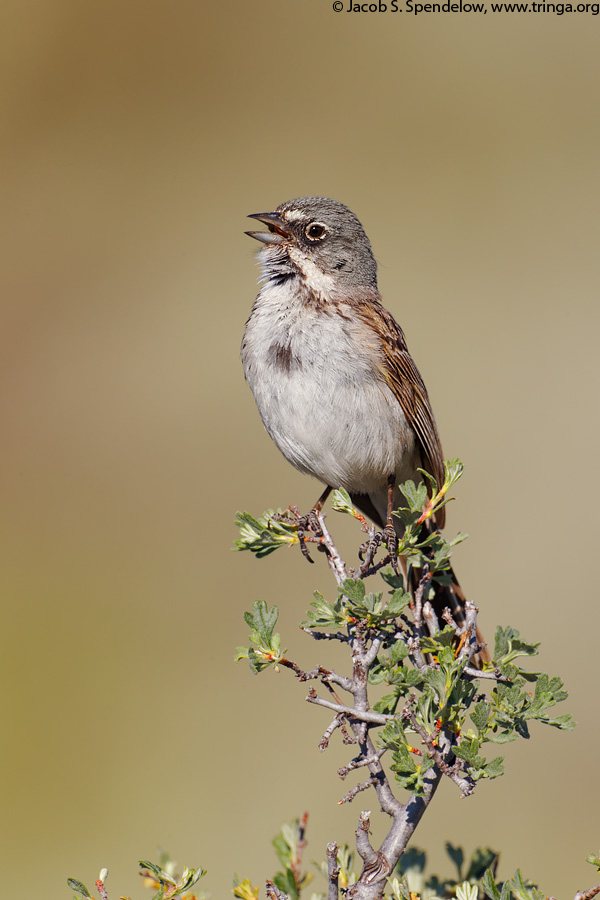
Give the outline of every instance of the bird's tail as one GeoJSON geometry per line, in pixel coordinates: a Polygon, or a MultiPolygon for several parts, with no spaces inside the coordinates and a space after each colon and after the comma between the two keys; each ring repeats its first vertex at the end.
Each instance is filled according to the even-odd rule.
{"type": "MultiPolygon", "coordinates": [[[[444,584],[432,578],[427,592],[430,603],[437,618],[440,629],[442,629],[447,618],[446,609],[450,615],[450,624],[455,623],[459,637],[464,633],[466,626],[466,598],[451,566],[445,573],[444,584]]],[[[384,495],[352,494],[351,498],[355,506],[359,509],[380,527],[384,527],[386,499],[384,495]]],[[[483,648],[472,658],[472,664],[478,668],[482,667],[483,663],[490,661],[490,655],[479,629],[477,629],[477,641],[483,648]]],[[[414,598],[422,575],[422,570],[411,569],[407,582],[414,598]]],[[[422,540],[426,539],[436,528],[436,523],[429,519],[423,523],[422,540]]],[[[395,519],[395,526],[399,539],[403,536],[404,526],[400,519],[395,519]]],[[[398,506],[404,505],[405,501],[398,493],[398,506]]]]}
{"type": "MultiPolygon", "coordinates": [[[[446,622],[456,626],[458,636],[462,636],[466,628],[466,597],[451,566],[444,573],[444,578],[440,581],[431,579],[428,598],[441,630],[446,622]]],[[[472,664],[478,668],[491,659],[487,646],[479,629],[477,627],[476,636],[477,642],[481,647],[471,660],[472,664]]],[[[412,568],[408,580],[411,592],[414,596],[419,587],[422,575],[422,570],[412,568]]],[[[423,525],[421,536],[423,541],[432,533],[436,526],[428,519],[423,525]]]]}

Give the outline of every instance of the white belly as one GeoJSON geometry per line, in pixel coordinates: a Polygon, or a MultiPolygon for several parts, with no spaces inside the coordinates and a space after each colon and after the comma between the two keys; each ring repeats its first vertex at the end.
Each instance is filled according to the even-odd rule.
{"type": "Polygon", "coordinates": [[[333,487],[342,487],[353,493],[372,493],[384,490],[390,473],[402,481],[415,476],[417,460],[414,433],[408,425],[400,404],[386,384],[382,374],[380,353],[376,340],[367,342],[353,320],[319,309],[298,305],[284,288],[269,286],[268,302],[258,302],[247,325],[242,350],[244,370],[266,429],[284,456],[298,469],[333,487]]]}

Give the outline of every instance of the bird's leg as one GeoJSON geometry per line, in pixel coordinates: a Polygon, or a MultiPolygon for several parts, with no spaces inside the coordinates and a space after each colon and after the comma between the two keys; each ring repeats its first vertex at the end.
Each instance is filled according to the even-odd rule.
{"type": "Polygon", "coordinates": [[[302,553],[310,563],[314,562],[310,556],[306,544],[306,530],[310,531],[314,535],[318,537],[320,533],[320,528],[317,517],[328,497],[331,492],[332,488],[328,486],[323,492],[309,513],[300,517],[298,521],[297,532],[302,553]]]}
{"type": "Polygon", "coordinates": [[[362,547],[359,552],[359,556],[363,562],[359,570],[362,578],[366,573],[371,574],[371,567],[378,548],[382,543],[388,548],[389,554],[385,562],[386,566],[390,562],[396,574],[399,574],[397,553],[398,543],[392,517],[392,513],[394,505],[395,475],[389,475],[388,480],[387,511],[386,524],[382,531],[375,533],[364,549],[364,556],[362,547]]]}
{"type": "Polygon", "coordinates": [[[397,575],[398,573],[398,558],[397,554],[398,546],[398,541],[393,521],[392,514],[394,506],[395,485],[396,479],[395,474],[390,474],[388,478],[387,515],[387,520],[384,532],[384,539],[390,553],[392,566],[397,575]]]}

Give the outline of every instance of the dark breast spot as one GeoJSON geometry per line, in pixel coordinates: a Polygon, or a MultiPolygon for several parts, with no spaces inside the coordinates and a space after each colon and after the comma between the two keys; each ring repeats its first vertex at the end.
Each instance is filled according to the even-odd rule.
{"type": "Polygon", "coordinates": [[[269,282],[277,286],[280,286],[288,282],[297,278],[297,274],[294,272],[285,272],[281,273],[275,273],[269,276],[269,282]]]}
{"type": "Polygon", "coordinates": [[[269,357],[274,367],[286,372],[291,372],[293,369],[298,370],[302,368],[301,361],[293,354],[290,344],[286,345],[275,343],[269,347],[269,357]]]}

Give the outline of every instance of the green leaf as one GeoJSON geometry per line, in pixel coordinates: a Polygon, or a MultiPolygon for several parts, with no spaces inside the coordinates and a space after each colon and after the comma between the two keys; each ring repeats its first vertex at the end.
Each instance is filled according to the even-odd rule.
{"type": "Polygon", "coordinates": [[[398,589],[394,591],[385,608],[385,612],[389,615],[395,617],[399,616],[402,612],[410,603],[412,598],[410,594],[402,589],[398,589]]]}
{"type": "Polygon", "coordinates": [[[480,757],[478,756],[479,744],[478,740],[475,738],[469,738],[464,734],[459,744],[453,748],[453,749],[456,756],[464,760],[471,766],[479,767],[485,761],[480,757]]]}
{"type": "Polygon", "coordinates": [[[332,492],[330,500],[332,508],[336,511],[356,517],[356,511],[349,494],[346,490],[342,489],[332,490],[332,492]]]}
{"type": "Polygon", "coordinates": [[[414,668],[409,668],[406,664],[396,668],[389,678],[389,682],[403,695],[407,694],[412,688],[417,688],[421,689],[423,686],[423,676],[421,672],[414,668]]]}
{"type": "Polygon", "coordinates": [[[431,491],[432,497],[436,494],[438,490],[437,482],[433,475],[426,470],[422,468],[418,468],[418,470],[423,476],[425,480],[429,483],[429,487],[431,491]]]}
{"type": "Polygon", "coordinates": [[[448,841],[444,845],[446,852],[456,867],[457,876],[456,877],[458,882],[460,880],[463,864],[465,857],[462,847],[456,847],[448,841]]]}
{"type": "Polygon", "coordinates": [[[485,777],[492,778],[498,777],[504,774],[503,761],[503,757],[496,757],[484,766],[483,770],[485,777]]]}
{"type": "Polygon", "coordinates": [[[456,890],[456,896],[457,900],[477,900],[478,896],[478,886],[465,881],[461,884],[457,885],[456,890]]]}
{"type": "Polygon", "coordinates": [[[447,681],[445,673],[439,668],[429,668],[424,670],[421,674],[425,682],[436,692],[439,705],[443,706],[447,688],[447,681]]]}
{"type": "Polygon", "coordinates": [[[325,628],[339,626],[347,624],[348,620],[348,615],[344,609],[341,595],[337,598],[335,602],[331,603],[324,599],[323,595],[316,591],[314,591],[314,599],[311,603],[311,609],[307,611],[306,620],[302,625],[312,628],[325,628]]]}
{"type": "Polygon", "coordinates": [[[504,731],[501,732],[493,733],[488,733],[486,739],[488,742],[500,744],[516,741],[518,735],[504,731]]]}
{"type": "Polygon", "coordinates": [[[282,824],[280,833],[274,838],[273,843],[281,863],[285,866],[295,863],[300,836],[299,821],[294,819],[292,822],[282,824]]]}
{"type": "Polygon", "coordinates": [[[236,650],[236,661],[247,658],[252,672],[257,674],[269,666],[276,665],[280,662],[284,654],[281,649],[281,638],[279,634],[272,632],[277,621],[279,612],[275,605],[270,611],[264,601],[258,600],[254,602],[252,612],[244,612],[244,619],[251,629],[250,639],[252,646],[248,648],[239,646],[236,650]]]}
{"type": "Polygon", "coordinates": [[[368,674],[368,683],[375,685],[380,684],[385,681],[389,683],[389,673],[390,667],[385,659],[377,659],[370,668],[368,674]]]}
{"type": "Polygon", "coordinates": [[[290,845],[285,839],[282,833],[280,832],[273,838],[272,843],[278,860],[283,867],[286,867],[290,861],[290,845]]]}
{"type": "Polygon", "coordinates": [[[514,876],[510,882],[512,892],[518,900],[545,900],[545,894],[537,889],[537,886],[529,881],[525,882],[519,869],[517,869],[514,876]]]}
{"type": "Polygon", "coordinates": [[[457,880],[460,880],[464,858],[464,853],[461,847],[454,847],[450,842],[446,842],[445,847],[447,853],[457,869],[457,880]]]}
{"type": "Polygon", "coordinates": [[[396,781],[405,789],[417,796],[422,796],[424,792],[424,782],[423,775],[436,764],[427,754],[415,758],[405,745],[400,744],[394,753],[391,768],[395,775],[396,781]]]}
{"type": "Polygon", "coordinates": [[[253,648],[249,648],[248,653],[248,658],[250,669],[254,674],[258,674],[274,664],[274,660],[267,657],[263,654],[259,654],[253,648]]]}
{"type": "Polygon", "coordinates": [[[385,569],[380,572],[380,575],[384,582],[396,590],[404,590],[404,579],[402,575],[394,573],[392,569],[385,569]]]}
{"type": "Polygon", "coordinates": [[[476,703],[470,713],[471,720],[472,720],[480,735],[486,732],[488,724],[493,715],[491,705],[486,700],[482,699],[476,703]]]}
{"type": "Polygon", "coordinates": [[[373,708],[376,712],[386,714],[393,714],[397,706],[400,694],[398,693],[384,695],[374,704],[373,708]]]}
{"type": "Polygon", "coordinates": [[[403,723],[400,716],[396,716],[391,720],[378,732],[378,743],[381,748],[396,749],[400,746],[406,746],[406,740],[403,723]]]}
{"type": "MultiPolygon", "coordinates": [[[[385,894],[383,898],[387,898],[391,897],[391,900],[411,900],[410,893],[406,883],[406,879],[401,880],[395,876],[388,879],[388,887],[390,894],[385,894]]],[[[314,897],[310,899],[314,900],[314,897]]]]}
{"type": "Polygon", "coordinates": [[[363,581],[349,578],[344,581],[343,586],[338,588],[339,595],[345,614],[345,623],[349,621],[348,617],[366,620],[369,625],[383,625],[390,620],[396,618],[411,601],[410,595],[406,594],[401,590],[396,590],[390,599],[384,600],[382,592],[366,593],[363,581]]]}
{"type": "Polygon", "coordinates": [[[448,542],[450,547],[454,547],[469,539],[469,535],[460,531],[448,542]]]}
{"type": "Polygon", "coordinates": [[[492,866],[498,857],[498,853],[489,848],[477,848],[472,855],[465,878],[469,881],[477,881],[481,879],[487,869],[492,866]]]}
{"type": "Polygon", "coordinates": [[[438,654],[445,648],[452,648],[456,633],[455,629],[448,625],[434,637],[425,636],[421,638],[421,648],[424,652],[429,653],[438,654]]]}
{"type": "Polygon", "coordinates": [[[80,894],[84,898],[91,898],[92,896],[89,892],[86,886],[77,880],[73,878],[67,878],[67,885],[75,892],[80,894]]]}
{"type": "Polygon", "coordinates": [[[397,640],[391,647],[389,653],[389,657],[391,665],[396,665],[406,659],[409,654],[408,646],[401,640],[397,640]]]}
{"type": "Polygon", "coordinates": [[[235,550],[248,550],[254,553],[258,558],[262,558],[282,546],[298,543],[297,528],[297,522],[288,520],[285,513],[281,511],[267,510],[258,520],[246,511],[237,511],[235,523],[240,531],[240,539],[235,542],[235,550]]]}
{"type": "Polygon", "coordinates": [[[542,723],[555,727],[561,730],[572,731],[576,726],[576,721],[572,718],[569,714],[551,718],[545,718],[541,719],[542,723]]]}
{"type": "Polygon", "coordinates": [[[242,882],[237,875],[234,875],[233,882],[233,888],[232,892],[234,896],[240,900],[258,900],[259,892],[259,888],[253,885],[250,879],[245,878],[242,882]]]}
{"type": "Polygon", "coordinates": [[[177,889],[179,893],[183,893],[191,888],[195,884],[207,873],[202,867],[193,868],[189,867],[185,867],[181,876],[177,884],[177,889]]]}
{"type": "Polygon", "coordinates": [[[285,872],[286,873],[279,872],[274,875],[273,880],[278,889],[290,898],[290,900],[298,900],[298,891],[295,879],[292,871],[288,867],[285,872]]]}
{"type": "Polygon", "coordinates": [[[495,880],[491,869],[488,869],[483,876],[482,881],[482,886],[486,895],[492,900],[501,900],[501,895],[495,880]]]}
{"type": "Polygon", "coordinates": [[[343,583],[343,587],[338,589],[341,594],[346,596],[349,601],[356,604],[361,604],[364,599],[366,591],[364,583],[362,580],[355,580],[351,578],[346,578],[343,583]]]}
{"type": "Polygon", "coordinates": [[[139,863],[140,868],[151,872],[161,884],[167,884],[174,887],[176,883],[175,879],[165,870],[159,866],[148,861],[142,860],[139,863]]]}
{"type": "Polygon", "coordinates": [[[495,641],[494,660],[498,663],[502,661],[507,663],[521,656],[534,656],[538,654],[539,642],[535,643],[527,642],[521,639],[519,631],[509,626],[505,628],[498,626],[495,635],[495,641]]]}
{"type": "Polygon", "coordinates": [[[463,474],[464,468],[462,461],[458,458],[455,458],[451,460],[445,460],[444,464],[445,470],[445,484],[449,487],[453,485],[463,474]]]}
{"type": "Polygon", "coordinates": [[[421,482],[417,485],[411,479],[398,487],[408,503],[408,507],[411,512],[420,513],[424,505],[427,503],[428,497],[426,484],[421,482]]]}
{"type": "Polygon", "coordinates": [[[274,627],[278,619],[279,611],[277,606],[274,606],[269,610],[265,601],[257,600],[253,605],[253,612],[244,612],[244,618],[247,624],[257,633],[261,640],[268,644],[271,640],[274,627]]]}

